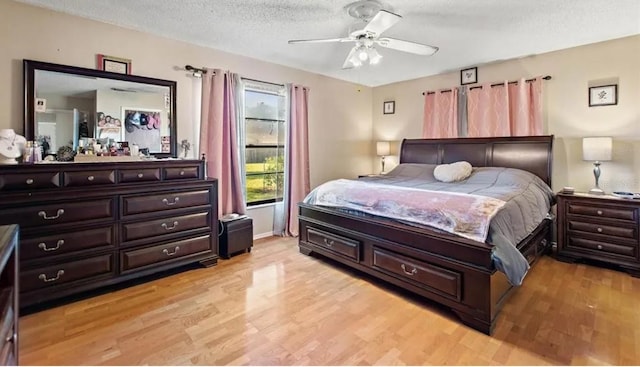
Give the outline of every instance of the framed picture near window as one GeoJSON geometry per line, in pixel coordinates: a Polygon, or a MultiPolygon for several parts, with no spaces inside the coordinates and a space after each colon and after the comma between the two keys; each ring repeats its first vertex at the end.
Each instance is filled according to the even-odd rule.
{"type": "Polygon", "coordinates": [[[386,114],[394,114],[395,112],[395,101],[385,101],[383,105],[383,113],[386,114]]]}
{"type": "Polygon", "coordinates": [[[478,81],[478,74],[477,67],[472,67],[474,68],[470,68],[461,70],[460,75],[461,85],[471,84],[479,82],[478,81]]]}
{"type": "Polygon", "coordinates": [[[126,74],[131,74],[131,60],[129,59],[120,58],[101,54],[97,54],[97,69],[105,71],[126,74]]]}
{"type": "Polygon", "coordinates": [[[601,106],[616,105],[617,103],[617,84],[609,85],[593,87],[589,87],[589,107],[601,106]]]}

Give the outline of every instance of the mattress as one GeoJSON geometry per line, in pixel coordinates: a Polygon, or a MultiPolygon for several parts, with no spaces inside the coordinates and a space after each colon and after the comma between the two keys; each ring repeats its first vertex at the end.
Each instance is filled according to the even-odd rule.
{"type": "MultiPolygon", "coordinates": [[[[491,214],[484,242],[493,245],[492,255],[496,268],[505,273],[510,283],[514,285],[521,285],[530,265],[517,248],[517,244],[529,235],[548,216],[553,200],[553,193],[550,187],[537,176],[529,172],[512,168],[492,167],[475,167],[467,179],[458,182],[448,183],[437,181],[432,173],[437,165],[427,164],[400,164],[387,174],[378,176],[361,178],[362,181],[378,185],[389,185],[389,187],[400,187],[433,192],[437,196],[438,192],[449,193],[496,199],[504,202],[497,211],[491,214]]],[[[303,202],[317,205],[317,194],[323,188],[322,184],[308,195],[303,202]]],[[[391,215],[382,214],[382,216],[414,225],[429,225],[426,223],[407,222],[405,218],[395,218],[391,215]]],[[[357,208],[344,206],[344,209],[357,213],[357,208]]]]}

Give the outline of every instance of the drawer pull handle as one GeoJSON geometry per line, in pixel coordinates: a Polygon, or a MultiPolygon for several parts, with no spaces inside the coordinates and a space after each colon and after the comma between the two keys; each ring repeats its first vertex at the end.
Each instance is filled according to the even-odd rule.
{"type": "Polygon", "coordinates": [[[13,333],[5,339],[6,343],[14,343],[17,339],[17,333],[13,332],[15,333],[13,333]]]}
{"type": "Polygon", "coordinates": [[[597,230],[597,232],[602,233],[603,229],[602,231],[602,228],[598,227],[597,230]]]}
{"type": "Polygon", "coordinates": [[[415,266],[411,271],[407,271],[405,264],[401,264],[401,267],[404,273],[411,276],[415,275],[417,273],[417,269],[415,266]]]}
{"type": "Polygon", "coordinates": [[[139,178],[143,178],[144,176],[144,174],[142,173],[138,173],[137,176],[139,178]]]}
{"type": "Polygon", "coordinates": [[[178,246],[176,246],[173,252],[169,252],[169,250],[167,249],[163,249],[163,253],[168,256],[172,256],[176,254],[179,251],[180,247],[178,246]]]}
{"type": "Polygon", "coordinates": [[[173,224],[173,226],[169,227],[166,223],[162,223],[161,226],[166,230],[172,230],[176,228],[178,224],[178,221],[174,221],[173,224]]]}
{"type": "Polygon", "coordinates": [[[174,205],[179,202],[179,197],[175,197],[174,201],[173,202],[169,202],[169,200],[165,198],[161,201],[168,206],[170,206],[174,205]]]}
{"type": "Polygon", "coordinates": [[[34,183],[34,180],[30,178],[25,181],[27,185],[30,185],[34,183]]]}
{"type": "Polygon", "coordinates": [[[601,245],[597,245],[597,249],[602,250],[603,248],[603,246],[601,245]]]}
{"type": "Polygon", "coordinates": [[[38,278],[41,280],[42,280],[47,283],[48,282],[52,282],[57,280],[65,273],[64,270],[59,270],[54,278],[46,278],[48,277],[44,274],[40,274],[38,278]]]}
{"type": "Polygon", "coordinates": [[[46,243],[42,242],[38,244],[38,247],[44,251],[46,252],[50,251],[54,251],[59,249],[61,245],[62,245],[66,242],[65,241],[61,239],[62,240],[58,240],[55,247],[50,247],[52,248],[47,247],[46,243]]]}
{"type": "Polygon", "coordinates": [[[181,170],[179,174],[180,176],[184,176],[185,175],[185,171],[183,170],[181,170]]]}
{"type": "Polygon", "coordinates": [[[95,177],[92,175],[91,175],[87,177],[87,180],[90,181],[94,181],[95,177]]]}
{"type": "Polygon", "coordinates": [[[332,247],[332,245],[336,242],[333,240],[329,240],[326,238],[324,238],[324,242],[326,246],[331,247],[332,247]]]}
{"type": "Polygon", "coordinates": [[[59,218],[65,212],[64,209],[58,209],[56,215],[54,216],[47,216],[47,213],[44,211],[40,211],[38,212],[38,216],[39,216],[46,220],[54,220],[59,218]]]}
{"type": "Polygon", "coordinates": [[[601,210],[597,210],[597,214],[600,215],[604,214],[603,213],[601,210]]]}

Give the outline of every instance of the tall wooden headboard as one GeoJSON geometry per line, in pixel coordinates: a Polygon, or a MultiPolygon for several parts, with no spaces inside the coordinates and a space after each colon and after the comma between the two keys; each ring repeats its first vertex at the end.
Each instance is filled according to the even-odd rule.
{"type": "Polygon", "coordinates": [[[475,167],[504,167],[521,169],[535,174],[551,187],[552,163],[552,152],[553,134],[543,136],[505,137],[477,138],[418,139],[403,139],[400,154],[400,163],[444,164],[459,161],[466,161],[475,167]]]}

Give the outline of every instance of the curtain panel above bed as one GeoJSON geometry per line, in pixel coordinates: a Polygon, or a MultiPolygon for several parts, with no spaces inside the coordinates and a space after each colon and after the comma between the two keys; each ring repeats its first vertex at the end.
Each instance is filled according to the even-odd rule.
{"type": "Polygon", "coordinates": [[[510,136],[534,136],[543,134],[542,101],[542,78],[538,77],[531,81],[527,81],[523,78],[515,83],[506,82],[500,84],[488,83],[479,86],[454,88],[435,92],[425,92],[423,122],[423,138],[485,137],[510,136]]]}

